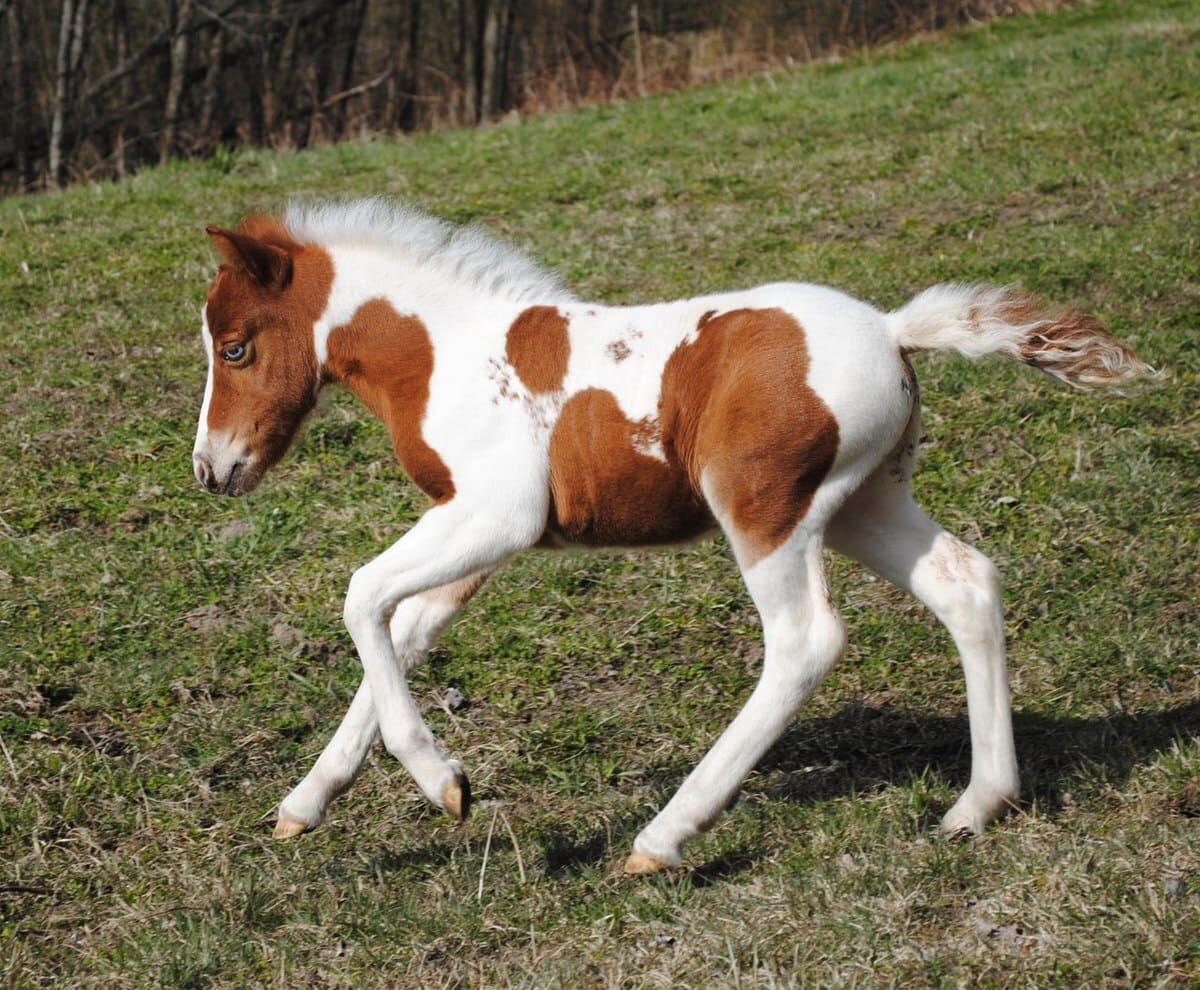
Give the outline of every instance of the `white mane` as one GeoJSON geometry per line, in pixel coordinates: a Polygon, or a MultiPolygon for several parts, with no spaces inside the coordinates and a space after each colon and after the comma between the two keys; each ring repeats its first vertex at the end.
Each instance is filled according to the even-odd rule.
{"type": "Polygon", "coordinates": [[[327,245],[373,246],[400,257],[416,267],[430,269],[480,290],[518,302],[538,300],[565,301],[575,298],[556,273],[544,268],[519,249],[474,226],[460,227],[412,206],[395,204],[379,197],[319,204],[289,203],[282,218],[285,228],[297,241],[327,245]]]}

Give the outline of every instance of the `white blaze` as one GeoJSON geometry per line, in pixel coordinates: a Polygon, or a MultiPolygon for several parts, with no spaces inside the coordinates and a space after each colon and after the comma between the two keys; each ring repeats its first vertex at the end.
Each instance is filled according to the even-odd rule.
{"type": "Polygon", "coordinates": [[[194,449],[194,454],[200,454],[206,446],[208,441],[208,415],[212,397],[214,371],[213,342],[207,319],[207,302],[201,307],[202,328],[202,338],[208,365],[207,381],[200,413],[194,449]]]}

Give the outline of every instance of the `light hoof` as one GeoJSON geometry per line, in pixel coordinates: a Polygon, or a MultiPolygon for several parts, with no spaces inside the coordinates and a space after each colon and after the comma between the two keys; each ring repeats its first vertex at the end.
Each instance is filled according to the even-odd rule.
{"type": "Polygon", "coordinates": [[[647,875],[664,871],[669,869],[669,865],[658,859],[640,852],[634,851],[625,862],[623,870],[626,875],[635,876],[647,875]]]}
{"type": "Polygon", "coordinates": [[[278,839],[289,839],[300,835],[309,830],[308,823],[301,821],[282,817],[277,820],[273,832],[273,838],[278,839]]]}
{"type": "Polygon", "coordinates": [[[454,819],[459,822],[465,821],[470,812],[471,802],[471,794],[469,782],[465,773],[460,769],[456,769],[454,777],[445,786],[442,792],[441,801],[443,809],[454,819]]]}

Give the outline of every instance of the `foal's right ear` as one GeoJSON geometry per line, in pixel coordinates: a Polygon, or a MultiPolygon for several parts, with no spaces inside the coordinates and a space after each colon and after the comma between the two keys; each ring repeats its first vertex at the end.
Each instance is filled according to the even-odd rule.
{"type": "Polygon", "coordinates": [[[244,233],[214,226],[205,229],[225,263],[233,269],[246,275],[266,289],[277,292],[284,290],[291,283],[294,263],[287,249],[260,241],[244,233]]]}

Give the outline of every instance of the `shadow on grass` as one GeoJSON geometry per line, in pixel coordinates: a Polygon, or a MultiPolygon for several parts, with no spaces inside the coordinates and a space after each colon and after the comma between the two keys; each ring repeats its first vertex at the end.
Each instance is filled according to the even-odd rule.
{"type": "MultiPolygon", "coordinates": [[[[929,772],[957,787],[965,787],[971,770],[967,717],[930,716],[911,710],[850,704],[831,717],[797,721],[758,766],[760,771],[780,771],[785,777],[764,790],[771,797],[809,802],[870,792],[881,786],[902,783],[929,772]]],[[[1178,739],[1200,735],[1200,701],[1160,711],[1110,714],[1093,718],[1060,717],[1021,712],[1014,713],[1014,729],[1022,780],[1022,801],[1050,814],[1062,806],[1063,795],[1084,778],[1101,777],[1108,786],[1121,787],[1139,765],[1143,765],[1178,739]]]]}
{"type": "MultiPolygon", "coordinates": [[[[812,803],[843,797],[869,794],[885,786],[902,785],[929,773],[960,789],[965,787],[971,770],[967,717],[930,716],[913,710],[869,706],[853,703],[831,717],[797,720],[757,767],[768,778],[759,791],[772,799],[812,803]]],[[[1200,701],[1161,711],[1111,714],[1094,718],[1057,717],[1017,712],[1014,718],[1024,806],[1036,805],[1040,813],[1053,815],[1063,804],[1063,795],[1098,778],[1110,787],[1121,787],[1136,770],[1181,738],[1200,736],[1200,701]]],[[[630,847],[635,834],[650,819],[645,814],[623,816],[604,831],[580,838],[562,838],[545,849],[548,872],[559,875],[576,873],[630,847]]],[[[770,851],[741,848],[692,870],[692,884],[702,886],[723,882],[747,870],[770,851]]],[[[654,792],[665,803],[691,767],[672,765],[655,767],[649,775],[654,792]]],[[[923,823],[933,828],[942,808],[923,823]]]]}

